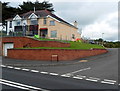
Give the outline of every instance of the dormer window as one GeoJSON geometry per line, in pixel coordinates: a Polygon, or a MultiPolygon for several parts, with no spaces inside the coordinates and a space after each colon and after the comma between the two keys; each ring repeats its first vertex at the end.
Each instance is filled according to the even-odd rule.
{"type": "Polygon", "coordinates": [[[12,19],[15,20],[21,20],[22,18],[18,15],[17,15],[12,19]]]}
{"type": "Polygon", "coordinates": [[[33,13],[27,18],[32,19],[37,19],[38,18],[36,14],[33,13]]]}
{"type": "Polygon", "coordinates": [[[16,23],[18,27],[20,24],[20,20],[17,20],[16,23]]]}
{"type": "Polygon", "coordinates": [[[37,25],[38,23],[37,17],[38,18],[36,14],[32,13],[28,18],[30,19],[30,24],[33,25],[37,25]]]}
{"type": "Polygon", "coordinates": [[[37,25],[38,24],[38,20],[36,19],[31,19],[30,21],[31,25],[37,25]]]}

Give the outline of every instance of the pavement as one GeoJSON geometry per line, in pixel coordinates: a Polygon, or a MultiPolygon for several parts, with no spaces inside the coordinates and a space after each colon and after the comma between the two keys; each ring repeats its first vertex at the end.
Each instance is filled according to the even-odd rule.
{"type": "MultiPolygon", "coordinates": [[[[96,56],[85,58],[80,59],[72,61],[61,61],[57,62],[53,61],[36,61],[24,60],[20,60],[5,58],[1,58],[3,59],[2,63],[3,63],[0,67],[2,67],[3,75],[3,80],[8,80],[14,82],[18,82],[24,84],[26,84],[30,86],[37,87],[48,90],[61,89],[113,89],[118,89],[119,81],[120,80],[118,76],[118,49],[106,49],[109,51],[108,53],[96,56]]],[[[4,85],[7,83],[4,83],[3,88],[10,88],[12,86],[4,85]]],[[[110,91],[112,90],[107,90],[110,91]]]]}
{"type": "Polygon", "coordinates": [[[35,66],[33,67],[38,66],[53,66],[66,65],[70,65],[73,64],[71,65],[75,64],[80,63],[80,60],[68,61],[44,61],[40,60],[42,61],[37,60],[39,61],[33,60],[26,60],[12,59],[4,57],[2,57],[3,63],[3,64],[8,65],[20,66],[24,67],[23,66],[25,67],[30,66],[35,66]]]}

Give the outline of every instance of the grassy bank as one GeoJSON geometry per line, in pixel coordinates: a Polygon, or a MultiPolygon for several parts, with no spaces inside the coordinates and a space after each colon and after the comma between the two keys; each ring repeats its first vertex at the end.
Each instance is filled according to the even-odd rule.
{"type": "MultiPolygon", "coordinates": [[[[104,49],[105,48],[99,45],[96,45],[96,44],[88,44],[88,43],[72,42],[72,41],[67,42],[70,43],[70,47],[67,48],[62,48],[62,47],[32,47],[32,48],[24,48],[24,49],[91,49],[91,48],[104,49]]],[[[17,48],[17,49],[21,49],[21,48],[17,48]]],[[[23,48],[22,48],[23,49],[23,48]]]]}

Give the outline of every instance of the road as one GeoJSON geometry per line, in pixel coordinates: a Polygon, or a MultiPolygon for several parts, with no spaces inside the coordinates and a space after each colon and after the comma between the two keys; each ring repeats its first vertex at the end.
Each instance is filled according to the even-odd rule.
{"type": "Polygon", "coordinates": [[[119,82],[118,75],[118,49],[108,49],[109,52],[108,53],[92,57],[85,58],[77,60],[70,62],[69,61],[67,65],[67,62],[48,62],[32,61],[21,60],[17,60],[5,58],[3,58],[3,64],[1,65],[2,71],[2,79],[0,79],[1,84],[3,84],[3,89],[22,89],[31,90],[31,89],[36,91],[37,90],[52,90],[63,89],[61,90],[71,89],[75,90],[76,89],[81,89],[83,90],[88,89],[92,91],[99,89],[114,89],[117,91],[119,82]],[[12,86],[10,85],[11,83],[12,85],[12,86]]]}

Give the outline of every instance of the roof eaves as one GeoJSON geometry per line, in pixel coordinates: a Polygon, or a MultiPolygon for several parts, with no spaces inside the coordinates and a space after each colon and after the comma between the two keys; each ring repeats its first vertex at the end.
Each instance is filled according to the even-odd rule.
{"type": "Polygon", "coordinates": [[[77,29],[78,29],[78,28],[71,24],[60,18],[54,14],[51,13],[51,16],[63,23],[67,24],[68,25],[77,29]]]}
{"type": "Polygon", "coordinates": [[[46,16],[49,17],[59,22],[62,22],[60,21],[59,20],[55,18],[50,15],[46,16]]]}
{"type": "Polygon", "coordinates": [[[13,20],[13,18],[9,18],[4,21],[9,21],[13,20]]]}
{"type": "Polygon", "coordinates": [[[74,28],[78,29],[78,28],[71,24],[68,24],[64,22],[60,22],[62,23],[74,28]]]}

